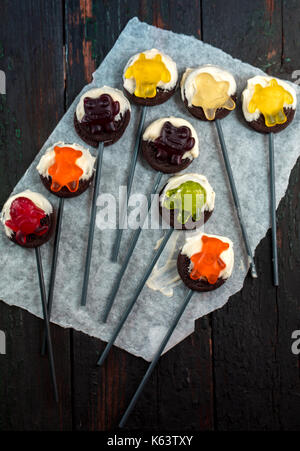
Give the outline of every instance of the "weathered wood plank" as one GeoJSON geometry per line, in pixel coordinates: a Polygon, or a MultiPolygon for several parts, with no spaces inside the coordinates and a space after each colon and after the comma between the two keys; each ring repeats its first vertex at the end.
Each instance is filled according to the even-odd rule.
{"type": "MultiPolygon", "coordinates": [[[[106,345],[99,340],[92,338],[82,333],[73,331],[73,389],[74,425],[75,430],[103,431],[115,429],[133,394],[147,368],[147,364],[143,359],[137,358],[117,348],[113,347],[107,360],[101,369],[96,366],[97,359],[106,345]]],[[[130,419],[130,429],[144,429],[157,427],[156,379],[155,374],[141,397],[140,401],[130,419]]]]}
{"type": "Polygon", "coordinates": [[[292,78],[293,71],[299,71],[293,76],[293,81],[300,80],[299,53],[299,42],[300,20],[300,3],[296,0],[282,0],[282,64],[280,72],[288,79],[292,78]]]}
{"type": "Polygon", "coordinates": [[[158,392],[158,422],[160,430],[184,430],[195,431],[212,430],[214,427],[214,406],[211,336],[211,328],[208,317],[203,317],[196,322],[194,333],[170,350],[166,355],[162,356],[157,368],[158,392]]]}
{"type": "Polygon", "coordinates": [[[299,297],[300,283],[299,279],[300,259],[300,244],[299,240],[300,232],[299,226],[300,222],[300,201],[299,197],[300,187],[300,158],[291,173],[289,187],[286,195],[281,202],[278,211],[278,236],[280,248],[279,256],[280,284],[277,293],[276,314],[277,312],[277,339],[275,349],[275,356],[278,368],[279,391],[275,393],[275,400],[278,407],[278,419],[281,429],[286,430],[300,430],[300,357],[295,355],[291,351],[291,337],[293,330],[300,330],[300,302],[299,297]]]}
{"type": "Polygon", "coordinates": [[[43,321],[35,317],[24,310],[16,307],[9,307],[0,300],[0,329],[6,333],[6,355],[0,355],[0,372],[1,376],[0,391],[0,430],[72,430],[71,399],[70,351],[69,340],[69,330],[52,325],[51,329],[60,401],[58,405],[54,402],[48,360],[47,356],[42,357],[40,353],[42,340],[43,326],[43,321]]]}
{"type": "Polygon", "coordinates": [[[24,2],[16,0],[3,0],[1,4],[0,55],[0,69],[6,72],[7,90],[7,95],[0,95],[0,152],[1,156],[0,175],[1,180],[0,195],[0,206],[4,202],[14,186],[34,157],[64,112],[64,87],[62,11],[61,2],[46,2],[42,0],[31,0],[24,2]]]}
{"type": "Polygon", "coordinates": [[[221,0],[212,1],[208,0],[202,0],[203,27],[202,32],[202,39],[206,42],[221,48],[233,56],[244,60],[270,73],[274,73],[279,71],[281,64],[282,40],[281,1],[267,0],[253,0],[250,2],[241,2],[238,0],[228,0],[225,2],[221,0]]]}
{"type": "MultiPolygon", "coordinates": [[[[64,112],[64,68],[62,3],[37,0],[24,2],[16,0],[2,0],[1,6],[0,53],[0,69],[5,71],[7,94],[0,96],[0,176],[1,180],[0,195],[0,204],[2,204],[64,112]]],[[[72,428],[69,344],[69,332],[57,327],[52,328],[58,380],[61,401],[58,407],[53,402],[48,360],[40,356],[42,325],[40,320],[21,309],[10,307],[0,301],[0,328],[6,332],[7,340],[7,355],[0,355],[0,371],[1,375],[0,392],[0,428],[15,430],[55,430],[72,428]]]]}
{"type": "Polygon", "coordinates": [[[256,251],[256,259],[259,278],[256,282],[248,277],[241,292],[232,297],[223,309],[213,314],[213,347],[216,403],[216,429],[221,430],[277,430],[279,426],[274,399],[274,395],[278,389],[277,366],[275,351],[277,336],[276,289],[272,286],[270,233],[267,238],[262,241],[256,251]]]}
{"type": "MultiPolygon", "coordinates": [[[[278,211],[278,225],[280,278],[280,287],[277,291],[272,285],[270,234],[262,241],[257,249],[256,255],[259,277],[258,281],[246,280],[242,291],[233,297],[225,308],[213,314],[213,350],[216,402],[216,428],[222,430],[256,430],[299,429],[299,360],[290,351],[292,331],[299,328],[299,301],[295,293],[299,291],[299,283],[297,273],[291,269],[296,267],[298,260],[298,249],[296,244],[298,239],[296,220],[298,214],[299,162],[293,171],[288,192],[278,211]]],[[[298,65],[293,45],[294,39],[294,31],[297,26],[297,2],[282,2],[266,1],[255,1],[242,4],[233,0],[227,2],[203,0],[203,36],[205,40],[224,49],[233,55],[260,67],[270,73],[280,75],[288,70],[297,69],[298,65]],[[238,11],[237,20],[232,20],[231,10],[238,11]],[[294,55],[295,59],[287,60],[285,54],[294,55]],[[282,40],[282,26],[287,34],[282,40]],[[231,38],[224,40],[225,34],[231,38]]]]}
{"type": "Polygon", "coordinates": [[[200,37],[201,12],[200,0],[158,0],[148,1],[132,0],[128,1],[120,0],[105,0],[101,1],[85,0],[65,0],[66,10],[66,47],[67,51],[66,70],[66,89],[67,106],[71,103],[76,95],[85,84],[91,81],[93,72],[98,66],[112,47],[126,24],[132,17],[137,16],[141,20],[165,29],[171,29],[176,32],[190,34],[200,37]]]}

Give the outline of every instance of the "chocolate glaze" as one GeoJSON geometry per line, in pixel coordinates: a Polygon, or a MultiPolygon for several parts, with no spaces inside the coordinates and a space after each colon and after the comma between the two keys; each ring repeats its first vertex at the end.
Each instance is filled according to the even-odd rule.
{"type": "MultiPolygon", "coordinates": [[[[228,110],[224,108],[218,108],[216,111],[214,120],[210,121],[207,119],[202,108],[202,107],[189,106],[188,103],[187,99],[185,97],[184,102],[184,103],[189,112],[194,116],[199,119],[203,121],[212,122],[216,119],[222,119],[224,118],[231,113],[231,110],[228,110]]],[[[236,95],[232,95],[234,96],[231,96],[232,100],[236,103],[236,95]]]]}
{"type": "Polygon", "coordinates": [[[27,235],[25,244],[20,244],[16,239],[16,234],[14,231],[10,238],[9,239],[16,244],[17,244],[21,247],[29,248],[33,248],[38,247],[47,242],[51,237],[54,231],[56,222],[56,216],[54,212],[53,211],[50,215],[46,215],[40,222],[41,226],[45,225],[49,226],[48,231],[44,234],[40,236],[39,236],[32,234],[27,235]]]}
{"type": "Polygon", "coordinates": [[[151,98],[142,98],[138,97],[133,94],[129,93],[124,87],[124,91],[128,99],[132,102],[139,105],[148,106],[153,106],[161,104],[165,102],[174,94],[176,90],[176,86],[171,90],[164,90],[160,88],[157,88],[157,92],[155,97],[151,98]]]}
{"type": "Polygon", "coordinates": [[[74,192],[69,191],[69,189],[65,186],[62,187],[59,191],[55,192],[51,190],[52,179],[49,175],[49,177],[44,177],[40,175],[41,180],[43,184],[46,188],[49,191],[54,195],[58,197],[69,198],[76,197],[78,196],[88,189],[92,182],[94,175],[92,175],[89,179],[85,180],[79,180],[79,184],[78,189],[74,192]]]}
{"type": "Polygon", "coordinates": [[[262,133],[277,133],[283,130],[293,121],[295,113],[295,110],[291,108],[284,108],[284,112],[287,118],[287,121],[283,124],[276,124],[275,126],[269,127],[266,126],[264,117],[261,113],[257,120],[249,122],[250,121],[246,121],[248,125],[256,131],[262,133]]]}
{"type": "Polygon", "coordinates": [[[113,144],[119,140],[123,134],[130,120],[130,112],[128,109],[123,116],[122,113],[119,120],[114,122],[115,130],[108,132],[103,130],[97,134],[91,134],[88,127],[77,120],[76,111],[74,117],[74,126],[77,133],[84,142],[93,147],[97,148],[100,142],[104,142],[104,146],[108,146],[113,144]]]}

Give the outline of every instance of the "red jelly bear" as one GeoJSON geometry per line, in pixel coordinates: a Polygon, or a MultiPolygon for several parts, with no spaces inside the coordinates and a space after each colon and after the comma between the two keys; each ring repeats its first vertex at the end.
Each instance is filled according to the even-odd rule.
{"type": "Polygon", "coordinates": [[[11,229],[16,233],[16,241],[21,245],[26,243],[27,237],[28,235],[33,234],[39,236],[44,234],[48,231],[49,225],[41,225],[40,222],[46,215],[44,211],[38,207],[29,199],[25,197],[17,197],[11,204],[10,209],[10,213],[11,219],[6,221],[5,225],[11,229]]]}

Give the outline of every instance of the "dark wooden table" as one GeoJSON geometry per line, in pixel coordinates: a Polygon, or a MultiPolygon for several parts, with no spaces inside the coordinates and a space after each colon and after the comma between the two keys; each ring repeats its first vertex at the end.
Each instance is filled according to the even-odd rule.
{"type": "MultiPolygon", "coordinates": [[[[148,23],[177,32],[191,34],[273,74],[292,80],[292,72],[300,68],[300,2],[296,0],[156,0],[0,0],[0,69],[7,73],[7,95],[0,95],[0,153],[1,206],[81,87],[90,82],[92,72],[101,62],[130,18],[136,15],[148,23]]],[[[128,423],[129,429],[184,430],[300,430],[300,382],[299,357],[291,352],[292,332],[300,329],[299,301],[300,281],[300,248],[299,231],[300,209],[299,160],[291,174],[288,190],[278,209],[278,226],[280,287],[272,287],[270,233],[259,244],[256,254],[259,276],[257,280],[246,279],[243,289],[229,300],[224,308],[196,322],[194,333],[166,354],[160,361],[128,423]]],[[[104,344],[99,340],[75,331],[52,326],[61,402],[56,407],[52,400],[47,359],[40,356],[42,321],[19,308],[11,307],[0,301],[0,329],[7,333],[7,354],[0,357],[0,430],[109,430],[115,427],[148,365],[145,361],[115,348],[103,369],[95,368],[95,361],[104,344]]]]}

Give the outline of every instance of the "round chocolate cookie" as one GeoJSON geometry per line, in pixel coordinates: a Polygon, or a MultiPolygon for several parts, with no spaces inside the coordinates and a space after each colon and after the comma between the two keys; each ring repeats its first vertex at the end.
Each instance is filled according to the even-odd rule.
{"type": "Polygon", "coordinates": [[[159,105],[165,102],[174,94],[176,90],[176,85],[173,89],[169,90],[164,90],[158,87],[156,89],[156,96],[151,98],[146,98],[138,97],[133,94],[129,93],[124,87],[124,91],[126,95],[129,100],[130,101],[138,105],[148,106],[152,106],[159,105]]]}
{"type": "MultiPolygon", "coordinates": [[[[226,117],[230,114],[231,110],[229,110],[225,108],[218,108],[216,111],[215,115],[215,119],[211,121],[208,120],[205,115],[202,107],[197,107],[192,105],[191,108],[188,104],[186,97],[184,99],[184,103],[188,111],[195,117],[203,121],[212,122],[217,119],[222,119],[226,117]]],[[[232,95],[231,98],[236,104],[236,95],[232,95]]]]}
{"type": "Polygon", "coordinates": [[[277,133],[283,130],[293,121],[295,113],[295,109],[291,108],[284,108],[283,110],[285,115],[287,119],[285,123],[281,124],[277,124],[274,126],[270,127],[266,126],[264,117],[261,113],[258,119],[254,121],[246,121],[249,126],[250,127],[256,131],[262,133],[266,134],[267,133],[277,133]]]}
{"type": "Polygon", "coordinates": [[[94,175],[92,175],[90,179],[84,180],[79,180],[79,183],[78,188],[75,192],[71,192],[66,186],[63,186],[59,191],[55,191],[51,190],[52,181],[52,177],[51,176],[47,177],[40,175],[40,178],[43,184],[49,192],[50,192],[56,196],[62,198],[71,198],[76,197],[80,195],[85,191],[86,191],[93,181],[94,175]]]}
{"type": "Polygon", "coordinates": [[[214,290],[218,288],[225,283],[227,279],[223,279],[220,276],[215,284],[211,284],[205,279],[194,280],[190,278],[190,267],[191,261],[186,255],[179,253],[177,261],[177,269],[180,276],[185,285],[191,289],[195,291],[201,292],[205,292],[214,290]]]}
{"type": "Polygon", "coordinates": [[[31,234],[27,235],[25,244],[20,244],[16,239],[16,235],[15,231],[9,238],[10,240],[21,247],[30,248],[35,248],[40,246],[46,243],[51,237],[55,229],[56,220],[56,216],[54,212],[53,211],[50,215],[46,215],[45,217],[41,219],[40,224],[42,226],[49,226],[47,232],[42,235],[38,236],[39,235],[31,234]]]}
{"type": "MultiPolygon", "coordinates": [[[[177,230],[193,230],[201,226],[206,223],[211,216],[214,211],[204,211],[203,215],[198,221],[194,221],[192,217],[189,218],[187,222],[183,224],[177,221],[177,215],[180,211],[177,209],[168,209],[162,206],[160,201],[159,203],[159,210],[160,214],[165,221],[173,228],[177,230]]],[[[166,185],[165,185],[160,192],[160,197],[162,193],[166,185]]]]}
{"type": "Polygon", "coordinates": [[[156,170],[167,174],[171,174],[182,171],[188,167],[192,163],[193,159],[188,158],[182,159],[181,163],[177,165],[171,163],[167,161],[162,161],[157,158],[157,149],[154,142],[148,141],[142,141],[142,150],[143,156],[152,168],[156,170]]]}
{"type": "Polygon", "coordinates": [[[110,132],[104,130],[99,133],[92,133],[92,126],[87,123],[82,123],[78,121],[76,111],[74,115],[74,123],[75,129],[80,138],[89,145],[93,147],[97,148],[100,142],[104,142],[104,146],[108,146],[113,144],[119,140],[122,136],[130,120],[130,110],[126,110],[126,111],[123,117],[122,113],[119,120],[114,121],[115,130],[110,132]]]}

